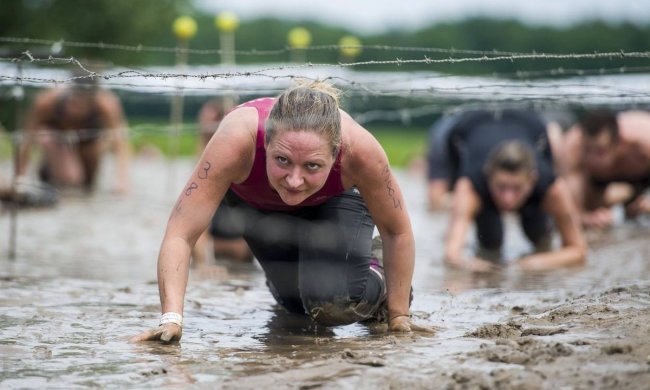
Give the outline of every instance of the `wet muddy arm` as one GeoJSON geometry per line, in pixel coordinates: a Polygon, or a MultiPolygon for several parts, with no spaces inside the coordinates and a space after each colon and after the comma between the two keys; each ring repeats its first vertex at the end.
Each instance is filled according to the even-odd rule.
{"type": "Polygon", "coordinates": [[[184,305],[184,296],[186,288],[189,270],[190,245],[187,241],[179,237],[166,237],[162,245],[158,261],[158,266],[157,270],[160,300],[162,313],[171,312],[182,314],[184,305]]]}
{"type": "Polygon", "coordinates": [[[469,261],[463,253],[463,249],[466,242],[466,237],[470,228],[474,218],[480,207],[480,201],[474,190],[469,179],[462,177],[457,182],[454,189],[453,202],[451,213],[449,217],[449,225],[445,242],[445,250],[444,259],[447,264],[452,266],[464,268],[464,265],[469,261]]]}
{"type": "Polygon", "coordinates": [[[221,123],[227,126],[217,132],[205,149],[191,176],[182,190],[173,208],[161,248],[158,263],[158,280],[161,303],[163,312],[171,311],[182,314],[184,297],[189,271],[191,250],[199,237],[207,228],[217,208],[231,184],[245,179],[249,174],[254,155],[255,139],[251,134],[255,134],[257,114],[254,110],[247,115],[240,113],[233,114],[229,119],[221,123]],[[256,120],[251,123],[250,117],[256,120]]]}
{"type": "Polygon", "coordinates": [[[562,240],[562,247],[558,249],[532,255],[523,258],[518,262],[523,268],[533,270],[541,270],[558,268],[567,266],[584,264],[586,258],[587,246],[581,226],[579,211],[570,194],[565,182],[560,177],[549,189],[543,203],[543,207],[553,218],[562,240]]]}
{"type": "Polygon", "coordinates": [[[388,232],[384,229],[379,229],[383,242],[383,250],[387,288],[388,318],[391,319],[401,315],[408,315],[409,311],[409,298],[414,265],[414,245],[413,236],[407,233],[399,234],[393,234],[388,232]]]}
{"type": "Polygon", "coordinates": [[[203,166],[207,167],[211,164],[205,160],[200,162],[179,196],[172,211],[161,247],[158,260],[158,281],[162,312],[170,312],[183,313],[183,302],[189,271],[191,251],[202,232],[207,228],[214,213],[225,192],[224,186],[219,186],[209,179],[200,179],[200,177],[206,177],[203,166]]]}
{"type": "MultiPolygon", "coordinates": [[[[383,255],[387,289],[387,298],[389,317],[409,315],[409,301],[414,265],[415,252],[412,228],[403,195],[399,185],[391,170],[386,155],[376,139],[363,129],[357,128],[358,143],[353,147],[354,153],[347,159],[347,163],[344,167],[346,175],[359,190],[365,201],[371,215],[383,240],[383,255]]],[[[409,317],[399,317],[401,321],[409,317]]]]}
{"type": "Polygon", "coordinates": [[[409,315],[409,300],[414,266],[415,250],[414,239],[405,203],[399,185],[387,164],[381,174],[382,182],[377,190],[376,196],[365,198],[383,242],[383,255],[387,287],[387,298],[389,319],[401,315],[409,315]]]}

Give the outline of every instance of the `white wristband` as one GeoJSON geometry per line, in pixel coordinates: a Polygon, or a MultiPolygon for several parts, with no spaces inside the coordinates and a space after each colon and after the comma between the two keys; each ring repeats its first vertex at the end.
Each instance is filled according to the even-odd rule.
{"type": "Polygon", "coordinates": [[[159,325],[162,325],[168,323],[172,323],[176,324],[181,327],[182,327],[183,317],[182,315],[174,312],[165,312],[161,317],[161,319],[159,325]]]}

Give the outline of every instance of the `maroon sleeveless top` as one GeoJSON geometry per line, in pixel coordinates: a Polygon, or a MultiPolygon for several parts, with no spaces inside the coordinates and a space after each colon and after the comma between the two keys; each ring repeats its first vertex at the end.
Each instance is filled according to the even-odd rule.
{"type": "Polygon", "coordinates": [[[259,209],[278,211],[289,211],[298,209],[305,206],[313,206],[321,204],[344,191],[341,178],[341,160],[342,148],[340,148],[334,164],[323,187],[317,192],[306,199],[298,205],[293,206],[285,204],[279,195],[270,185],[266,172],[266,154],[264,141],[265,135],[265,124],[275,100],[274,98],[260,98],[242,104],[237,107],[253,107],[257,109],[259,119],[258,124],[255,157],[252,168],[246,180],[239,184],[231,184],[230,188],[234,193],[247,203],[259,209]]]}

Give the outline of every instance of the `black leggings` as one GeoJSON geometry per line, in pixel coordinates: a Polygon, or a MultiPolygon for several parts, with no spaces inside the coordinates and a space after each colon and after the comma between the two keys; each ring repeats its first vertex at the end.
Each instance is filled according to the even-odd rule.
{"type": "Polygon", "coordinates": [[[229,191],[216,214],[210,231],[215,237],[226,238],[243,237],[265,272],[269,289],[279,304],[290,312],[308,314],[318,323],[328,326],[345,325],[366,319],[376,312],[385,294],[385,284],[369,267],[371,256],[371,243],[374,224],[364,202],[357,189],[353,188],[317,206],[306,207],[290,212],[276,212],[257,209],[249,205],[229,191]]]}
{"type": "MultiPolygon", "coordinates": [[[[477,238],[482,248],[493,250],[500,249],[503,242],[503,223],[501,218],[501,214],[495,207],[484,207],[475,218],[477,238]]],[[[536,246],[547,239],[551,231],[551,220],[547,213],[543,211],[539,205],[525,205],[519,212],[521,222],[523,230],[527,238],[536,246]]]]}

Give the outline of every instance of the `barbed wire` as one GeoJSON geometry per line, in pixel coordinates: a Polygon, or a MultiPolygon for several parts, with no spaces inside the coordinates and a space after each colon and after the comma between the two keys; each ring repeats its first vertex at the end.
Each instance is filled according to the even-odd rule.
{"type": "MultiPolygon", "coordinates": [[[[325,68],[329,67],[344,68],[372,65],[395,65],[400,66],[410,64],[454,64],[472,62],[514,61],[521,60],[560,60],[601,59],[650,58],[650,51],[627,51],[622,50],[613,52],[577,53],[560,54],[548,53],[519,53],[495,52],[504,54],[493,55],[493,52],[486,52],[478,57],[444,58],[436,59],[426,56],[419,59],[407,59],[397,58],[393,60],[373,60],[352,62],[322,63],[285,64],[261,69],[260,72],[265,71],[321,67],[325,68]]],[[[0,57],[0,61],[7,62],[17,62],[21,61],[33,63],[66,64],[73,64],[88,72],[88,77],[95,77],[97,73],[90,71],[83,66],[79,60],[74,57],[56,57],[51,55],[46,58],[37,58],[27,49],[20,57],[0,57]]],[[[160,77],[173,77],[174,75],[161,74],[160,77]]],[[[200,77],[216,77],[212,73],[200,77]]],[[[175,76],[188,76],[181,74],[175,76]]]]}
{"type": "MultiPolygon", "coordinates": [[[[31,87],[57,86],[93,80],[101,80],[103,86],[118,89],[129,89],[148,94],[177,94],[200,93],[214,95],[217,88],[220,94],[275,94],[284,89],[287,83],[297,78],[326,80],[346,88],[351,94],[370,95],[380,97],[447,99],[459,100],[473,98],[493,99],[506,101],[535,100],[562,101],[579,104],[585,95],[592,99],[622,99],[632,103],[650,101],[650,93],[636,85],[626,87],[615,84],[610,85],[585,77],[650,72],[650,66],[585,69],[554,67],[550,69],[529,71],[520,70],[510,73],[492,73],[488,77],[452,75],[422,71],[398,72],[386,72],[377,80],[369,79],[359,72],[338,72],[347,69],[364,66],[393,65],[398,68],[410,64],[453,64],[471,62],[480,62],[532,60],[537,61],[596,59],[650,59],[650,51],[619,51],[584,53],[525,53],[501,51],[486,51],[377,45],[360,45],[362,49],[391,50],[407,52],[443,53],[452,55],[463,54],[463,57],[432,58],[426,55],[421,58],[329,63],[289,63],[253,65],[232,65],[230,70],[222,66],[223,71],[205,71],[201,67],[188,71],[178,68],[167,71],[157,71],[149,69],[124,69],[114,68],[99,73],[76,57],[36,56],[28,49],[16,57],[0,57],[0,62],[37,65],[37,69],[67,65],[71,65],[79,70],[70,76],[68,71],[58,73],[57,77],[43,77],[37,72],[9,74],[0,74],[0,85],[23,85],[31,87]],[[577,76],[581,79],[567,81],[568,76],[577,76]],[[530,78],[552,78],[535,82],[530,78]],[[524,79],[520,84],[512,83],[513,79],[524,79]],[[157,80],[153,84],[146,80],[157,80]]],[[[0,42],[17,44],[89,47],[111,50],[177,52],[180,48],[114,44],[99,42],[73,42],[28,38],[0,37],[0,42]]],[[[310,50],[330,50],[345,47],[340,45],[313,46],[310,50]]],[[[187,49],[187,53],[212,54],[222,51],[187,49]]],[[[286,47],[267,53],[278,53],[294,50],[286,47]]],[[[248,53],[261,54],[257,49],[248,53]]]]}
{"type": "Polygon", "coordinates": [[[60,51],[64,47],[87,48],[95,48],[105,50],[113,50],[137,52],[179,53],[200,55],[231,54],[250,56],[255,55],[276,55],[299,51],[339,51],[343,49],[353,49],[387,51],[418,52],[453,54],[503,55],[519,55],[525,53],[493,50],[472,50],[449,48],[408,47],[385,45],[342,45],[334,44],[309,46],[305,48],[295,48],[287,46],[280,49],[266,50],[253,49],[249,50],[233,50],[229,51],[220,49],[194,49],[180,46],[170,47],[116,44],[100,42],[80,42],[72,41],[39,39],[23,37],[0,37],[0,42],[15,44],[24,44],[44,46],[49,46],[53,54],[60,51]]]}
{"type": "MultiPolygon", "coordinates": [[[[186,81],[195,80],[203,82],[220,80],[264,78],[275,81],[284,79],[288,81],[298,78],[311,78],[307,75],[291,73],[295,71],[310,69],[326,70],[330,68],[340,68],[361,63],[341,64],[283,64],[242,71],[206,72],[193,73],[175,72],[156,72],[145,70],[130,69],[111,72],[98,73],[89,70],[75,57],[63,58],[58,57],[38,58],[25,51],[24,60],[31,63],[72,64],[78,67],[87,74],[78,76],[54,78],[50,77],[34,77],[19,75],[0,75],[0,80],[12,83],[49,84],[65,84],[87,79],[99,79],[110,82],[117,87],[124,87],[129,85],[133,88],[143,88],[137,83],[126,83],[130,79],[145,80],[149,79],[186,81]]],[[[423,96],[427,94],[444,92],[449,94],[472,90],[478,93],[484,90],[495,96],[505,93],[514,98],[523,96],[545,98],[544,94],[540,95],[538,91],[550,91],[565,88],[598,89],[598,94],[591,93],[591,97],[632,98],[649,98],[649,94],[641,90],[627,90],[605,85],[590,84],[583,81],[575,83],[543,81],[543,83],[503,84],[498,81],[482,81],[470,86],[460,86],[448,87],[432,85],[414,88],[406,88],[389,84],[385,78],[378,82],[365,81],[339,76],[318,77],[316,78],[335,81],[353,90],[379,96],[423,96]],[[526,94],[516,93],[512,91],[524,88],[530,91],[526,94]],[[608,90],[613,91],[611,95],[604,94],[608,90]]],[[[427,58],[420,60],[409,60],[409,62],[452,61],[465,61],[504,60],[511,57],[490,57],[431,60],[427,58]]],[[[625,73],[625,68],[618,67],[612,70],[571,70],[582,76],[587,74],[600,75],[615,73],[625,73]]],[[[176,92],[180,87],[185,90],[201,90],[195,86],[191,88],[177,83],[173,85],[158,85],[154,87],[176,92]]],[[[399,64],[405,61],[399,60],[393,61],[365,61],[364,64],[383,64],[388,63],[399,64]]],[[[419,81],[433,80],[441,77],[440,75],[417,75],[419,81]]],[[[613,54],[611,53],[573,55],[593,58],[613,54]]],[[[644,57],[650,53],[644,52],[620,54],[632,57],[637,56],[644,57]]],[[[519,56],[523,58],[551,58],[545,54],[519,56]]],[[[562,67],[547,71],[546,74],[567,73],[562,67]]],[[[0,62],[16,62],[16,58],[2,57],[0,62]]],[[[266,88],[266,91],[275,92],[283,88],[266,88]]],[[[260,92],[260,87],[248,88],[252,92],[260,92]]],[[[563,93],[564,98],[570,98],[576,95],[563,93]]],[[[469,76],[446,75],[448,78],[469,76]]],[[[406,77],[413,78],[413,72],[406,77]]],[[[523,77],[523,73],[519,72],[519,77],[523,77]]],[[[638,70],[647,69],[641,66],[638,70]]],[[[399,80],[397,76],[392,80],[399,80]]],[[[205,89],[212,88],[206,85],[205,89]]]]}

